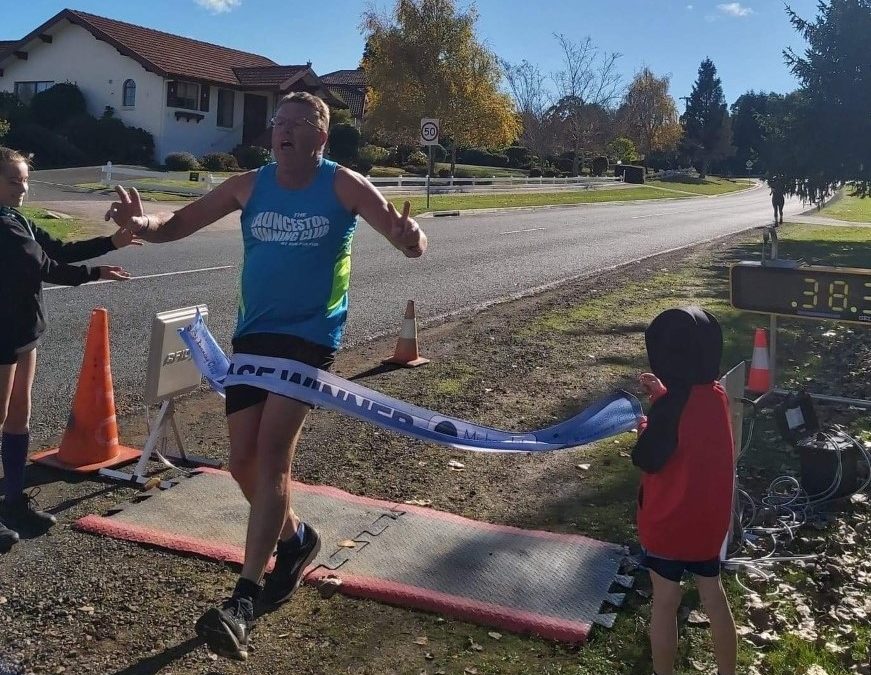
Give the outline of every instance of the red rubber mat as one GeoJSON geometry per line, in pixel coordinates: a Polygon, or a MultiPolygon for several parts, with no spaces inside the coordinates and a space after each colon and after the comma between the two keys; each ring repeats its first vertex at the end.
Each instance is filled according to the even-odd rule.
{"type": "MultiPolygon", "coordinates": [[[[330,574],[343,580],[339,590],[347,595],[425,610],[515,632],[533,633],[555,640],[584,643],[604,601],[623,596],[608,594],[624,554],[621,547],[583,537],[481,523],[440,511],[360,497],[333,488],[294,483],[294,507],[301,516],[320,531],[322,550],[307,571],[308,584],[330,574]]],[[[108,517],[90,515],[76,522],[78,529],[241,564],[248,506],[230,475],[220,471],[204,471],[108,517]]]]}

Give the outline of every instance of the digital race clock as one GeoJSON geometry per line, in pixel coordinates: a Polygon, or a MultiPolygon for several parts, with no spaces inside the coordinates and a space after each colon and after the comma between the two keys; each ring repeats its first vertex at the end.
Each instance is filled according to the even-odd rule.
{"type": "Polygon", "coordinates": [[[784,261],[762,264],[758,262],[741,262],[732,266],[730,272],[731,303],[733,307],[748,311],[813,319],[858,322],[871,327],[871,269],[847,268],[816,266],[802,266],[784,261]]]}

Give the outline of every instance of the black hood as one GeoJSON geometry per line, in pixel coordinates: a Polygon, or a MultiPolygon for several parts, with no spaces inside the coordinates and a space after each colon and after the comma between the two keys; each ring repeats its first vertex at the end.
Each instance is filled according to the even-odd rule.
{"type": "Polygon", "coordinates": [[[716,318],[708,312],[696,306],[666,310],[658,315],[645,330],[645,339],[649,362],[652,371],[669,389],[707,383],[718,379],[722,354],[722,331],[716,318]]]}
{"type": "Polygon", "coordinates": [[[667,392],[653,403],[649,412],[647,428],[640,436],[632,455],[634,464],[648,472],[658,472],[665,464],[677,446],[680,420],[692,386],[710,383],[718,379],[722,350],[722,332],[719,324],[712,314],[695,306],[667,310],[658,315],[645,330],[645,341],[651,370],[667,388],[667,392]]]}

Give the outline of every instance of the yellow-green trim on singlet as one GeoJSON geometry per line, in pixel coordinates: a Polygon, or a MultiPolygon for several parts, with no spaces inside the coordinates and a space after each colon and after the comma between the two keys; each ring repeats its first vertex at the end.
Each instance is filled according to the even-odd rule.
{"type": "Polygon", "coordinates": [[[350,252],[346,252],[338,258],[334,267],[332,290],[327,306],[327,313],[331,314],[340,308],[347,293],[349,286],[351,267],[351,257],[350,252]]]}

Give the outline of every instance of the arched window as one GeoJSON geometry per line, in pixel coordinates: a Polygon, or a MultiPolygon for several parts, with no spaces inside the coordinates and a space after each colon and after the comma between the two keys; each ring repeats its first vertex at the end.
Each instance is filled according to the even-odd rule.
{"type": "Polygon", "coordinates": [[[131,79],[126,79],[123,85],[123,107],[135,107],[136,89],[136,85],[135,81],[131,79]]]}

